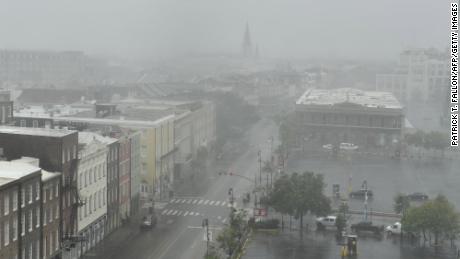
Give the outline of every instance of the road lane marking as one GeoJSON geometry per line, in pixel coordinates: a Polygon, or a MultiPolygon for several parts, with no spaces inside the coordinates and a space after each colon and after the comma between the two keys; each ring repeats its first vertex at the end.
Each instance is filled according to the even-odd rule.
{"type": "MultiPolygon", "coordinates": [[[[187,229],[188,228],[184,228],[177,236],[166,248],[163,252],[158,258],[159,259],[163,258],[170,249],[174,244],[182,235],[187,229]]],[[[156,257],[152,257],[150,258],[154,258],[156,257]]]]}

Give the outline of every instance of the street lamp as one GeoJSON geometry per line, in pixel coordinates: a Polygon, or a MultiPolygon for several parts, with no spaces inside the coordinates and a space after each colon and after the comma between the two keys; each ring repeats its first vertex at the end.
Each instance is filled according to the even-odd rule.
{"type": "Polygon", "coordinates": [[[206,252],[206,257],[208,257],[209,253],[209,246],[210,236],[209,227],[209,223],[207,218],[203,219],[202,223],[202,227],[205,228],[206,234],[207,247],[206,252]]]}

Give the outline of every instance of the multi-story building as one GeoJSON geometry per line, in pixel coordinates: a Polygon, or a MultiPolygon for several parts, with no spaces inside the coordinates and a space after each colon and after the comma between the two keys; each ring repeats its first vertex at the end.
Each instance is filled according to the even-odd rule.
{"type": "Polygon", "coordinates": [[[56,52],[50,51],[16,50],[0,50],[0,81],[13,82],[29,82],[52,83],[56,83],[74,80],[78,80],[80,76],[84,75],[86,58],[83,52],[76,51],[56,52]]]}
{"type": "Polygon", "coordinates": [[[16,258],[37,259],[42,258],[41,241],[41,169],[26,163],[18,162],[14,162],[0,161],[0,195],[1,199],[0,220],[1,227],[0,258],[16,258]]]}
{"type": "Polygon", "coordinates": [[[140,179],[141,173],[141,136],[142,136],[140,131],[131,131],[130,129],[129,137],[131,145],[130,150],[130,199],[131,199],[130,203],[131,215],[135,215],[139,212],[140,206],[140,191],[141,177],[140,179]]]}
{"type": "MultiPolygon", "coordinates": [[[[39,159],[39,167],[50,172],[61,172],[60,184],[61,188],[60,197],[61,210],[59,226],[62,247],[67,248],[75,244],[75,240],[77,221],[77,210],[80,200],[76,184],[77,182],[76,176],[78,161],[78,133],[74,131],[59,129],[27,128],[18,127],[0,126],[0,145],[3,149],[4,156],[9,160],[17,159],[23,156],[34,157],[39,159]]],[[[64,257],[71,256],[66,254],[67,249],[64,249],[64,257]]]]}
{"type": "Polygon", "coordinates": [[[183,106],[179,106],[185,111],[176,116],[174,126],[174,140],[177,150],[174,155],[175,171],[175,177],[181,177],[186,171],[190,171],[188,168],[188,163],[191,159],[196,157],[197,152],[200,147],[210,149],[215,142],[216,138],[216,117],[215,108],[213,102],[196,102],[183,106]]]}
{"type": "Polygon", "coordinates": [[[61,207],[60,200],[60,184],[61,174],[54,172],[53,173],[42,170],[42,254],[44,259],[55,259],[60,258],[60,253],[61,241],[59,237],[60,219],[60,211],[61,207]]]}
{"type": "Polygon", "coordinates": [[[295,132],[294,143],[298,145],[303,145],[305,140],[322,144],[327,144],[338,145],[343,142],[356,144],[362,147],[370,147],[391,145],[399,143],[402,136],[404,124],[404,118],[403,109],[401,105],[391,93],[385,92],[361,91],[361,90],[346,88],[325,90],[311,89],[306,91],[296,102],[295,115],[291,122],[295,132]]]}
{"type": "Polygon", "coordinates": [[[394,73],[384,74],[378,74],[376,77],[376,90],[381,91],[390,91],[402,102],[410,101],[410,97],[418,101],[436,100],[443,97],[445,93],[449,88],[449,56],[447,51],[443,52],[435,49],[410,49],[403,51],[400,55],[399,63],[394,73]]]}
{"type": "Polygon", "coordinates": [[[102,136],[89,132],[79,132],[79,155],[80,161],[78,171],[78,188],[84,205],[78,209],[78,234],[85,238],[77,248],[79,257],[99,243],[105,237],[105,227],[107,223],[107,166],[108,148],[106,143],[101,141],[102,136]]]}
{"type": "Polygon", "coordinates": [[[119,144],[119,157],[118,155],[119,163],[119,213],[121,221],[127,220],[131,213],[130,211],[131,193],[131,186],[130,182],[131,176],[131,140],[129,136],[123,135],[118,138],[119,144]]]}
{"type": "Polygon", "coordinates": [[[10,124],[13,120],[13,101],[10,100],[10,92],[5,90],[0,90],[0,125],[10,124]]]}

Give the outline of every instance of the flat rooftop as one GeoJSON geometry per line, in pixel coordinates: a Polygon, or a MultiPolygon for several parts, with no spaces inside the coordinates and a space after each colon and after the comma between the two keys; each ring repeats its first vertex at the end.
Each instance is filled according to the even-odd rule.
{"type": "Polygon", "coordinates": [[[388,92],[370,91],[365,91],[357,89],[347,88],[340,88],[336,89],[309,89],[296,101],[296,105],[315,105],[330,106],[342,103],[350,103],[370,108],[402,109],[400,102],[396,99],[394,95],[388,92]]]}
{"type": "Polygon", "coordinates": [[[14,161],[0,161],[0,185],[2,185],[8,183],[26,176],[41,170],[40,168],[27,163],[14,161]]]}
{"type": "Polygon", "coordinates": [[[5,134],[26,135],[33,136],[54,137],[63,137],[74,133],[77,131],[62,129],[58,129],[36,128],[21,127],[7,126],[0,126],[0,134],[5,134]]]}

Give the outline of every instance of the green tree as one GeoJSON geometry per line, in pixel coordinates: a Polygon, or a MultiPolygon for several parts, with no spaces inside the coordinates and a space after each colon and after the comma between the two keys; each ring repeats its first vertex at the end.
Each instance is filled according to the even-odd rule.
{"type": "Polygon", "coordinates": [[[228,256],[232,256],[237,249],[239,245],[239,240],[235,239],[236,233],[235,235],[235,230],[229,227],[222,229],[217,238],[217,242],[219,243],[219,247],[225,251],[225,252],[228,256]]]}
{"type": "Polygon", "coordinates": [[[439,195],[433,201],[429,201],[418,207],[409,208],[407,212],[402,219],[402,223],[406,231],[418,233],[422,233],[425,241],[427,239],[426,235],[428,234],[433,236],[435,245],[439,245],[442,237],[447,238],[451,240],[457,236],[460,230],[460,225],[459,216],[454,207],[446,198],[445,196],[439,195]]]}
{"type": "Polygon", "coordinates": [[[410,205],[410,201],[408,197],[407,196],[400,193],[394,197],[394,201],[393,208],[396,213],[404,215],[410,205]]]}
{"type": "Polygon", "coordinates": [[[316,215],[326,215],[331,212],[330,200],[323,193],[324,188],[325,186],[322,175],[311,172],[306,172],[302,174],[294,173],[289,176],[284,176],[277,180],[273,189],[270,195],[271,204],[274,209],[282,213],[286,213],[300,219],[300,229],[303,230],[303,217],[309,212],[316,215]]]}

